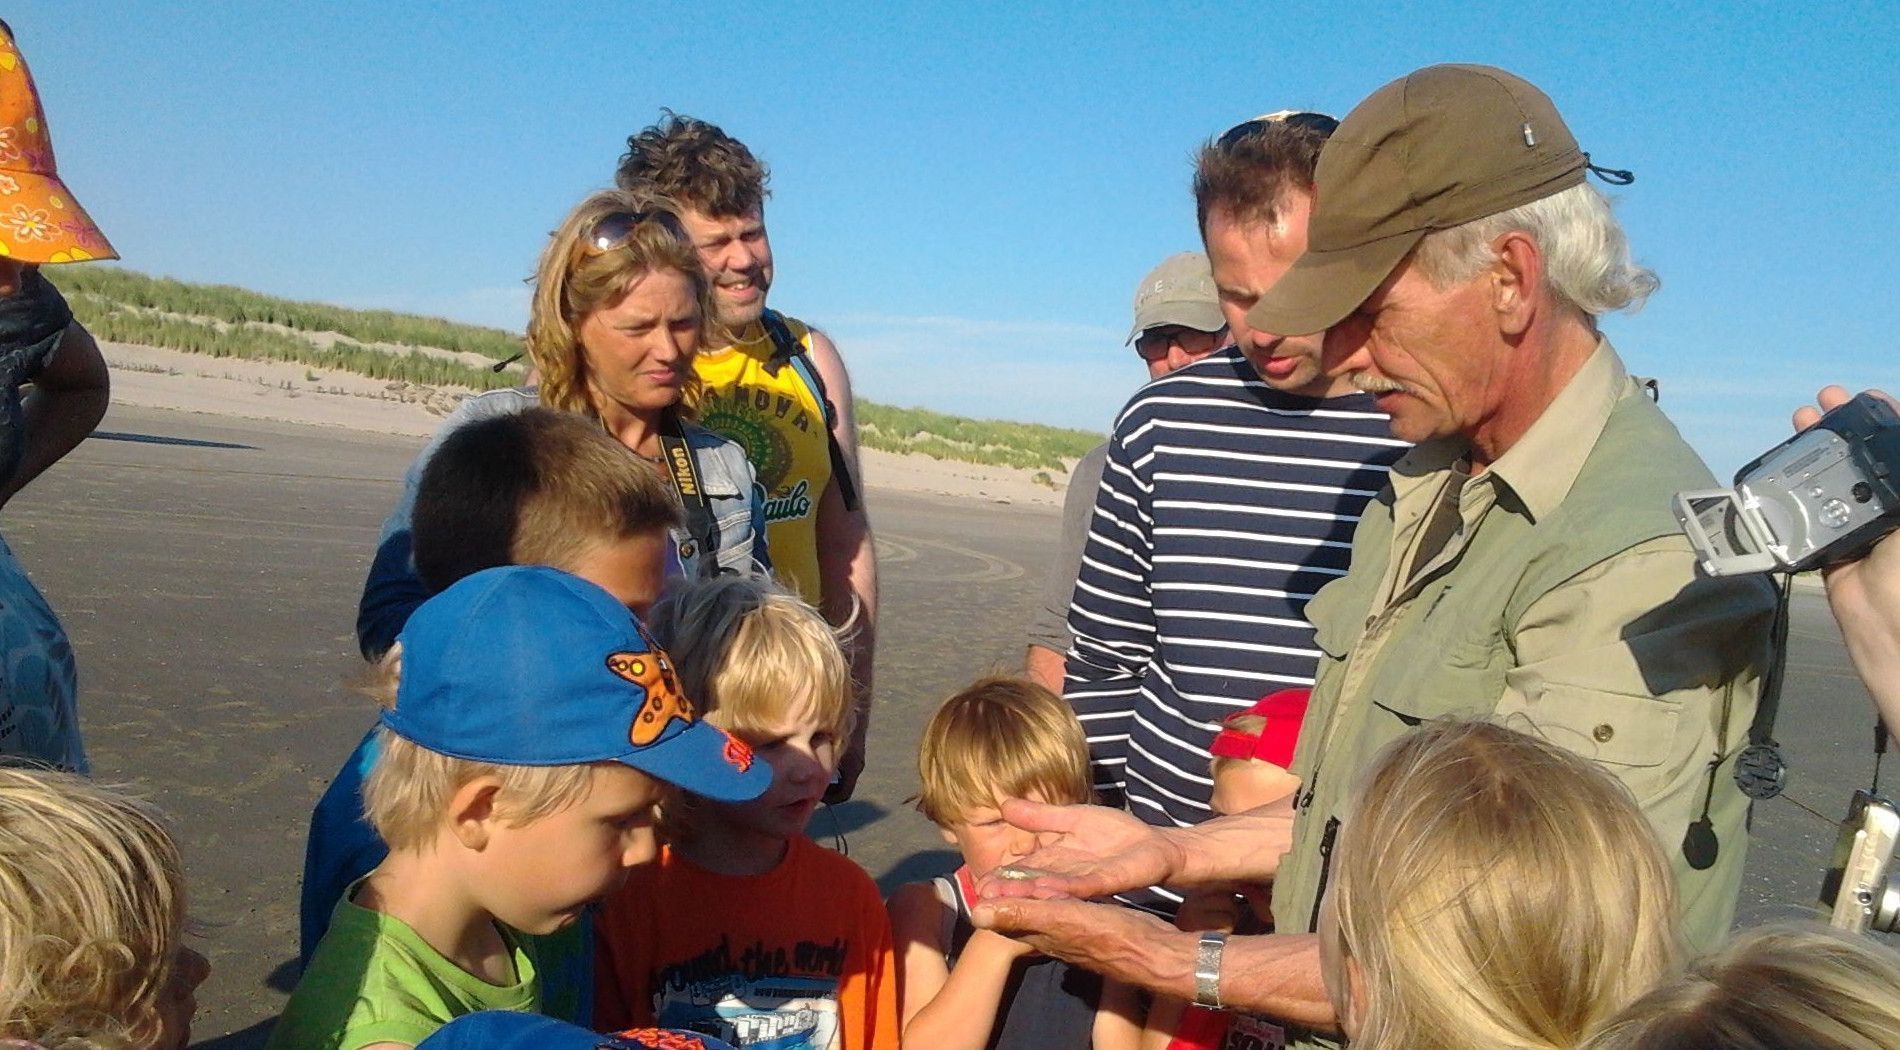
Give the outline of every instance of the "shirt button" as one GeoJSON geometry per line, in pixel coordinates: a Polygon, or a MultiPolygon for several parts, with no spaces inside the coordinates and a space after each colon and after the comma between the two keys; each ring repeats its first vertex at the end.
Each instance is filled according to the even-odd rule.
{"type": "Polygon", "coordinates": [[[1599,743],[1608,743],[1614,736],[1614,728],[1609,724],[1599,724],[1593,731],[1593,737],[1599,743]]]}

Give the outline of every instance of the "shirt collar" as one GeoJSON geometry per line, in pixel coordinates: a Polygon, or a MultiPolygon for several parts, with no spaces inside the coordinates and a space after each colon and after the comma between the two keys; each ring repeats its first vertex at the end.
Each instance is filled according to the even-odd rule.
{"type": "Polygon", "coordinates": [[[1595,351],[1522,437],[1491,466],[1489,472],[1515,493],[1533,523],[1555,511],[1568,494],[1618,401],[1630,393],[1630,378],[1613,347],[1600,337],[1595,351]]]}
{"type": "MultiPolygon", "coordinates": [[[[1618,355],[1607,340],[1600,338],[1594,352],[1524,435],[1489,468],[1488,475],[1514,492],[1533,523],[1554,511],[1568,494],[1617,401],[1629,393],[1631,382],[1618,355]]],[[[1409,451],[1392,466],[1390,476],[1396,504],[1410,503],[1408,496],[1428,484],[1434,484],[1469,454],[1469,442],[1463,436],[1427,440],[1409,451]]]]}

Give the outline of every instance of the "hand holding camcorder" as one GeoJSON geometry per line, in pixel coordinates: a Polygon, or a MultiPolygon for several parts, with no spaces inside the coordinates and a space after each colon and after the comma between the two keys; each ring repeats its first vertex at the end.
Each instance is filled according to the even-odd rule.
{"type": "MultiPolygon", "coordinates": [[[[1818,398],[1825,414],[1808,407],[1795,415],[1798,434],[1737,471],[1733,490],[1679,493],[1675,513],[1706,574],[1720,576],[1759,572],[1793,573],[1827,567],[1830,602],[1858,670],[1890,725],[1900,722],[1900,699],[1888,679],[1900,678],[1900,541],[1887,537],[1900,523],[1900,415],[1893,400],[1873,391],[1851,398],[1839,387],[1829,387],[1818,398]]],[[[1873,792],[1856,790],[1823,881],[1819,901],[1834,927],[1900,933],[1900,883],[1894,857],[1900,842],[1900,807],[1873,792]]],[[[1876,731],[1876,752],[1885,751],[1885,727],[1876,731]]]]}
{"type": "Polygon", "coordinates": [[[1890,400],[1865,392],[1826,413],[1817,422],[1737,471],[1733,489],[1685,492],[1675,498],[1675,514],[1707,575],[1722,576],[1759,572],[1800,572],[1860,558],[1900,522],[1900,415],[1890,400]]]}

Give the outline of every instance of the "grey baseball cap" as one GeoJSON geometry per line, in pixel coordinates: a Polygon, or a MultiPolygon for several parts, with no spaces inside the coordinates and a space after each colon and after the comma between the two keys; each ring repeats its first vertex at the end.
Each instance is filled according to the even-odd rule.
{"type": "Polygon", "coordinates": [[[1143,278],[1134,295],[1134,322],[1126,341],[1130,345],[1144,330],[1167,325],[1177,325],[1205,332],[1217,332],[1225,326],[1208,259],[1202,252],[1185,252],[1170,256],[1143,278]]]}

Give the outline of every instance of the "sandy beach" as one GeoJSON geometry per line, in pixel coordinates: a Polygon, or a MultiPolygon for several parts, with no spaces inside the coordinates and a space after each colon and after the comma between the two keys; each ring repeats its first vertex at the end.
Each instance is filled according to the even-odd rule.
{"type": "MultiPolygon", "coordinates": [[[[104,342],[101,347],[111,368],[114,402],[133,406],[418,437],[432,435],[466,390],[380,380],[345,372],[323,372],[299,364],[214,357],[140,345],[104,342]]],[[[1037,471],[965,463],[865,449],[862,458],[868,487],[1009,504],[1060,506],[1068,472],[1064,471],[1053,487],[1034,481],[1037,471]]]]}

